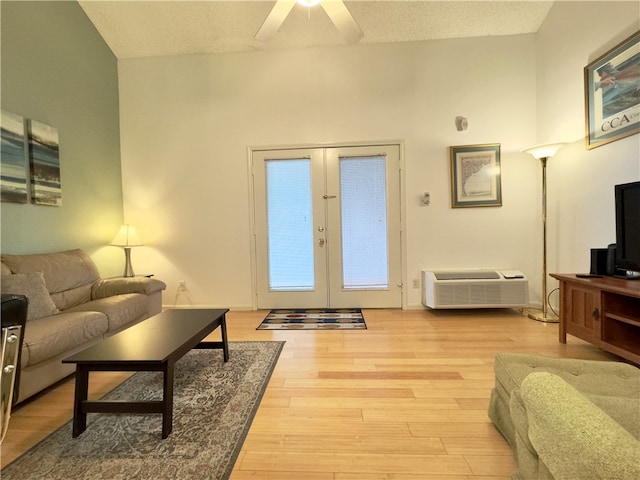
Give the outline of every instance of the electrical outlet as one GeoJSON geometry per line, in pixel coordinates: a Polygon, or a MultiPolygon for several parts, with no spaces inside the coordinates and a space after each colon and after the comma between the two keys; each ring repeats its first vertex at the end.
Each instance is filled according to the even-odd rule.
{"type": "Polygon", "coordinates": [[[178,283],[178,289],[179,291],[183,291],[186,290],[186,281],[182,280],[181,279],[178,283]]]}
{"type": "Polygon", "coordinates": [[[419,289],[420,287],[420,280],[418,279],[413,279],[412,282],[412,287],[415,289],[419,289]]]}

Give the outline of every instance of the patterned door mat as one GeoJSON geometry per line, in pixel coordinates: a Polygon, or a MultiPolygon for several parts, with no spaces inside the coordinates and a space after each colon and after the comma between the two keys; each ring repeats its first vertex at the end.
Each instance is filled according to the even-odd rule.
{"type": "Polygon", "coordinates": [[[257,330],[263,329],[268,330],[320,330],[343,329],[367,329],[366,324],[361,309],[357,308],[343,308],[341,309],[275,309],[271,311],[257,328],[257,330]]]}

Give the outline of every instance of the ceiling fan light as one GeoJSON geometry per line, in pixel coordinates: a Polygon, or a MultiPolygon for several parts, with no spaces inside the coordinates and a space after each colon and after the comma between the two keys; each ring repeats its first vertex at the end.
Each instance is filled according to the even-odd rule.
{"type": "Polygon", "coordinates": [[[296,0],[298,4],[299,4],[305,7],[312,7],[317,5],[320,4],[321,0],[296,0]]]}

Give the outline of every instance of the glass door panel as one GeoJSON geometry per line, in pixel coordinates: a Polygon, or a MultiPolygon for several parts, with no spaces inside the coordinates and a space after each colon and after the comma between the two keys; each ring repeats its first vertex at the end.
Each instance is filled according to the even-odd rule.
{"type": "Polygon", "coordinates": [[[269,291],[309,291],[315,288],[314,269],[313,221],[311,191],[311,159],[295,159],[291,160],[265,160],[267,217],[269,291]]]}
{"type": "Polygon", "coordinates": [[[328,240],[329,269],[328,267],[330,305],[335,308],[363,307],[378,308],[400,308],[402,304],[400,195],[400,158],[398,145],[328,148],[326,154],[328,196],[336,195],[335,199],[327,200],[327,231],[332,234],[328,240]]]}
{"type": "Polygon", "coordinates": [[[341,212],[342,268],[342,287],[346,289],[389,288],[388,269],[386,178],[385,158],[381,155],[376,157],[347,157],[339,159],[341,212]]]}
{"type": "Polygon", "coordinates": [[[324,244],[324,205],[313,198],[323,195],[324,188],[324,153],[322,149],[304,150],[258,151],[253,153],[252,168],[254,179],[254,195],[257,302],[258,308],[316,308],[325,307],[327,302],[326,258],[324,244]]]}

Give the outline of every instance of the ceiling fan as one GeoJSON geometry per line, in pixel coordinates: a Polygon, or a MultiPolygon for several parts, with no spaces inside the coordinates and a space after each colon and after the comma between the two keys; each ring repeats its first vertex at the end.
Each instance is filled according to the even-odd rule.
{"type": "Polygon", "coordinates": [[[324,10],[348,43],[357,43],[364,35],[358,24],[356,22],[342,0],[277,0],[274,6],[255,36],[255,40],[265,41],[272,37],[284,22],[296,3],[309,7],[320,4],[324,10]]]}

